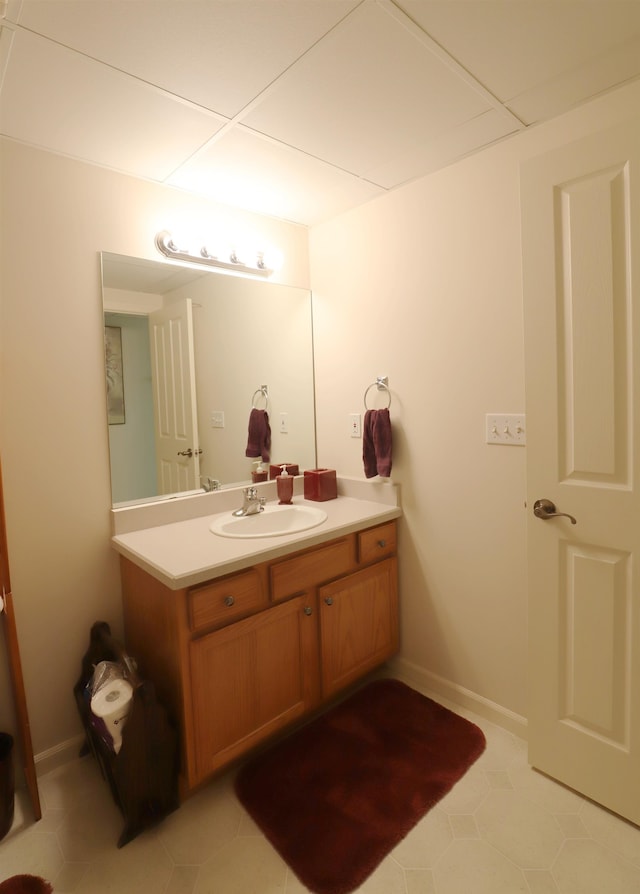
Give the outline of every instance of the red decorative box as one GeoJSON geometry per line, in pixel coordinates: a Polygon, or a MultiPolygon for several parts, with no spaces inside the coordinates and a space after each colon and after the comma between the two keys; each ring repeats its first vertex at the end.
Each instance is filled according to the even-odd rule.
{"type": "Polygon", "coordinates": [[[294,476],[299,475],[299,465],[290,463],[280,463],[276,464],[271,464],[269,470],[269,478],[274,479],[281,474],[283,464],[284,465],[288,475],[292,475],[294,476]]]}
{"type": "Polygon", "coordinates": [[[314,469],[304,471],[304,498],[309,500],[318,501],[324,501],[337,498],[337,488],[336,471],[332,469],[314,469]]]}

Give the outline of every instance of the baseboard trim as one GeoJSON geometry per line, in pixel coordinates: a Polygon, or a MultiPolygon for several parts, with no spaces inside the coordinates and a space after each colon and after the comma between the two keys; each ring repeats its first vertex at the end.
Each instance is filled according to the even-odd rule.
{"type": "Polygon", "coordinates": [[[37,777],[41,777],[54,770],[74,760],[78,759],[80,751],[86,738],[81,734],[63,742],[34,756],[34,760],[37,777]]]}
{"type": "MultiPolygon", "coordinates": [[[[389,672],[409,684],[413,684],[432,697],[449,702],[453,706],[457,706],[465,708],[521,738],[527,740],[527,719],[478,694],[404,659],[397,657],[387,663],[386,667],[389,672]]],[[[78,758],[85,739],[82,733],[34,756],[37,777],[41,777],[78,758]]]]}
{"type": "Polygon", "coordinates": [[[409,684],[413,683],[423,691],[435,698],[443,699],[454,705],[471,710],[481,717],[525,740],[528,738],[528,726],[526,718],[478,694],[404,659],[397,657],[389,661],[388,667],[394,674],[409,684]]]}

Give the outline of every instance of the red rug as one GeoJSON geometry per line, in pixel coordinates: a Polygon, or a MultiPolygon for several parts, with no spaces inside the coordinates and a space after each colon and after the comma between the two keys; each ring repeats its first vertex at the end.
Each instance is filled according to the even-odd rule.
{"type": "Polygon", "coordinates": [[[302,883],[316,894],[348,894],[360,886],[398,842],[449,791],[484,750],[486,743],[481,729],[395,679],[374,681],[282,742],[243,766],[236,779],[237,797],[302,883]]]}
{"type": "Polygon", "coordinates": [[[0,894],[52,894],[53,889],[50,883],[41,878],[30,875],[17,875],[0,882],[0,894]]]}

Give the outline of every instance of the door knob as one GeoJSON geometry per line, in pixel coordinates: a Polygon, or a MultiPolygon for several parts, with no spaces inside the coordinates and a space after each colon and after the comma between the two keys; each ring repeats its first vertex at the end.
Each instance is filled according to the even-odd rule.
{"type": "Polygon", "coordinates": [[[534,515],[539,518],[544,520],[556,517],[565,517],[569,519],[573,525],[577,524],[577,520],[572,516],[567,513],[557,512],[555,504],[551,501],[543,498],[535,501],[533,509],[534,515]]]}
{"type": "Polygon", "coordinates": [[[180,456],[185,456],[190,458],[193,456],[193,452],[191,448],[186,449],[188,450],[178,452],[177,455],[180,456]]]}

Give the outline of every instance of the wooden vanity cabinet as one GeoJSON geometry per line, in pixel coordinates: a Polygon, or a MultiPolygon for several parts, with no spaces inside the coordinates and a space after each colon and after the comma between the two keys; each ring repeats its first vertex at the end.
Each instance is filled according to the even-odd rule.
{"type": "Polygon", "coordinates": [[[322,697],[329,698],[382,663],[398,649],[398,611],[396,558],[391,558],[319,588],[322,697]]]}
{"type": "Polygon", "coordinates": [[[140,673],[154,682],[159,697],[181,729],[181,789],[184,796],[259,743],[308,714],[394,654],[398,647],[398,605],[395,521],[349,535],[200,585],[172,591],[126,558],[121,558],[126,650],[139,661],[140,673]]]}
{"type": "Polygon", "coordinates": [[[190,663],[193,721],[195,740],[196,779],[203,779],[220,767],[227,764],[263,739],[298,719],[316,703],[317,658],[315,618],[312,611],[306,612],[308,597],[300,596],[193,641],[190,650],[190,663]]]}

